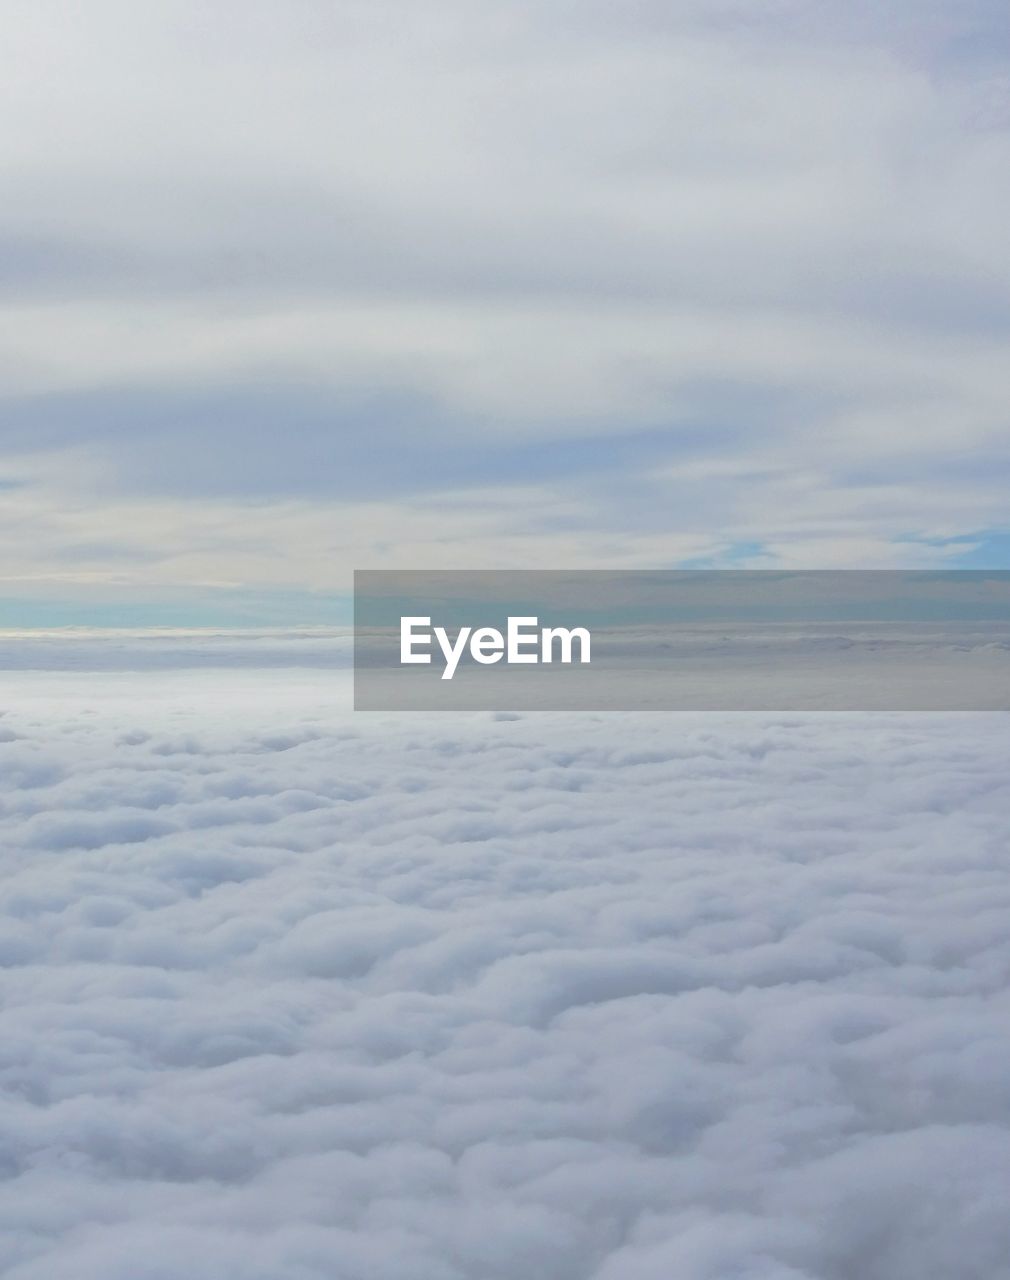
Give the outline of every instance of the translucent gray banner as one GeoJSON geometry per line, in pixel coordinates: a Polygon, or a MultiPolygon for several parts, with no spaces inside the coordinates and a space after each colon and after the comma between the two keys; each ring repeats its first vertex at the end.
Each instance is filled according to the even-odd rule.
{"type": "Polygon", "coordinates": [[[1010,710],[1010,571],[539,571],[359,571],[355,573],[354,687],[357,710],[790,710],[1010,710]]]}

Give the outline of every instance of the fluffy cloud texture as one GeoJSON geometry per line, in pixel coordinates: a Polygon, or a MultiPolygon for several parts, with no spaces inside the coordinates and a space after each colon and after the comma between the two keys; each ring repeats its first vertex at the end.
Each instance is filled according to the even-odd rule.
{"type": "Polygon", "coordinates": [[[3,1276],[18,1280],[525,1280],[996,1280],[1010,1275],[1005,1191],[1010,1173],[1007,824],[1010,723],[1005,716],[367,716],[347,711],[346,672],[255,669],[133,672],[121,669],[9,672],[0,721],[3,835],[0,1050],[3,1276]]]}

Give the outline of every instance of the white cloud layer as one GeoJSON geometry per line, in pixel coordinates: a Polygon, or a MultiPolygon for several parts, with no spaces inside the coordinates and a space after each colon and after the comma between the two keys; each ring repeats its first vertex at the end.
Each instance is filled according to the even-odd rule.
{"type": "Polygon", "coordinates": [[[14,1280],[506,1280],[994,1280],[1010,1275],[1005,1192],[1010,1172],[1007,819],[1010,724],[1004,716],[354,716],[346,711],[346,672],[293,670],[78,671],[7,674],[0,731],[4,865],[0,888],[2,1275],[14,1280]]]}

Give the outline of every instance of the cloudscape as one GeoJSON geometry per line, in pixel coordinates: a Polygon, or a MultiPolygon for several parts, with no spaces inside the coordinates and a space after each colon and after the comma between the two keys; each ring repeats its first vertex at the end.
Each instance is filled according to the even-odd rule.
{"type": "Polygon", "coordinates": [[[1006,555],[1007,241],[1010,18],[997,0],[901,0],[885,5],[807,0],[651,0],[638,3],[273,0],[217,3],[12,3],[4,8],[0,286],[4,303],[1,583],[15,624],[129,608],[134,622],[219,622],[341,621],[320,595],[346,591],[353,566],[526,567],[533,556],[564,567],[652,567],[695,563],[826,568],[996,564],[1006,555]]]}
{"type": "Polygon", "coordinates": [[[1010,10],[1003,0],[651,0],[5,0],[0,28],[0,1280],[1010,1280],[1010,520],[1010,241],[1010,10]]]}
{"type": "Polygon", "coordinates": [[[119,671],[12,671],[0,734],[6,832],[3,892],[4,1276],[14,1280],[277,1280],[517,1280],[535,1274],[574,1280],[922,1280],[987,1280],[1007,1274],[1008,1034],[1007,724],[1004,716],[594,716],[348,717],[340,672],[270,671],[235,657],[227,670],[162,663],[157,689],[122,646],[119,671]]]}

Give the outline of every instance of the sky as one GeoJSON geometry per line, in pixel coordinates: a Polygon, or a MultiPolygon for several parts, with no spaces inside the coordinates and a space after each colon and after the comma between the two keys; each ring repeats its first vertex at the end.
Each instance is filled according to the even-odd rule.
{"type": "Polygon", "coordinates": [[[223,0],[219,3],[7,0],[0,58],[0,625],[279,625],[343,621],[353,568],[1010,567],[1008,391],[1010,132],[1010,10],[997,0],[564,2],[223,0]]]}

